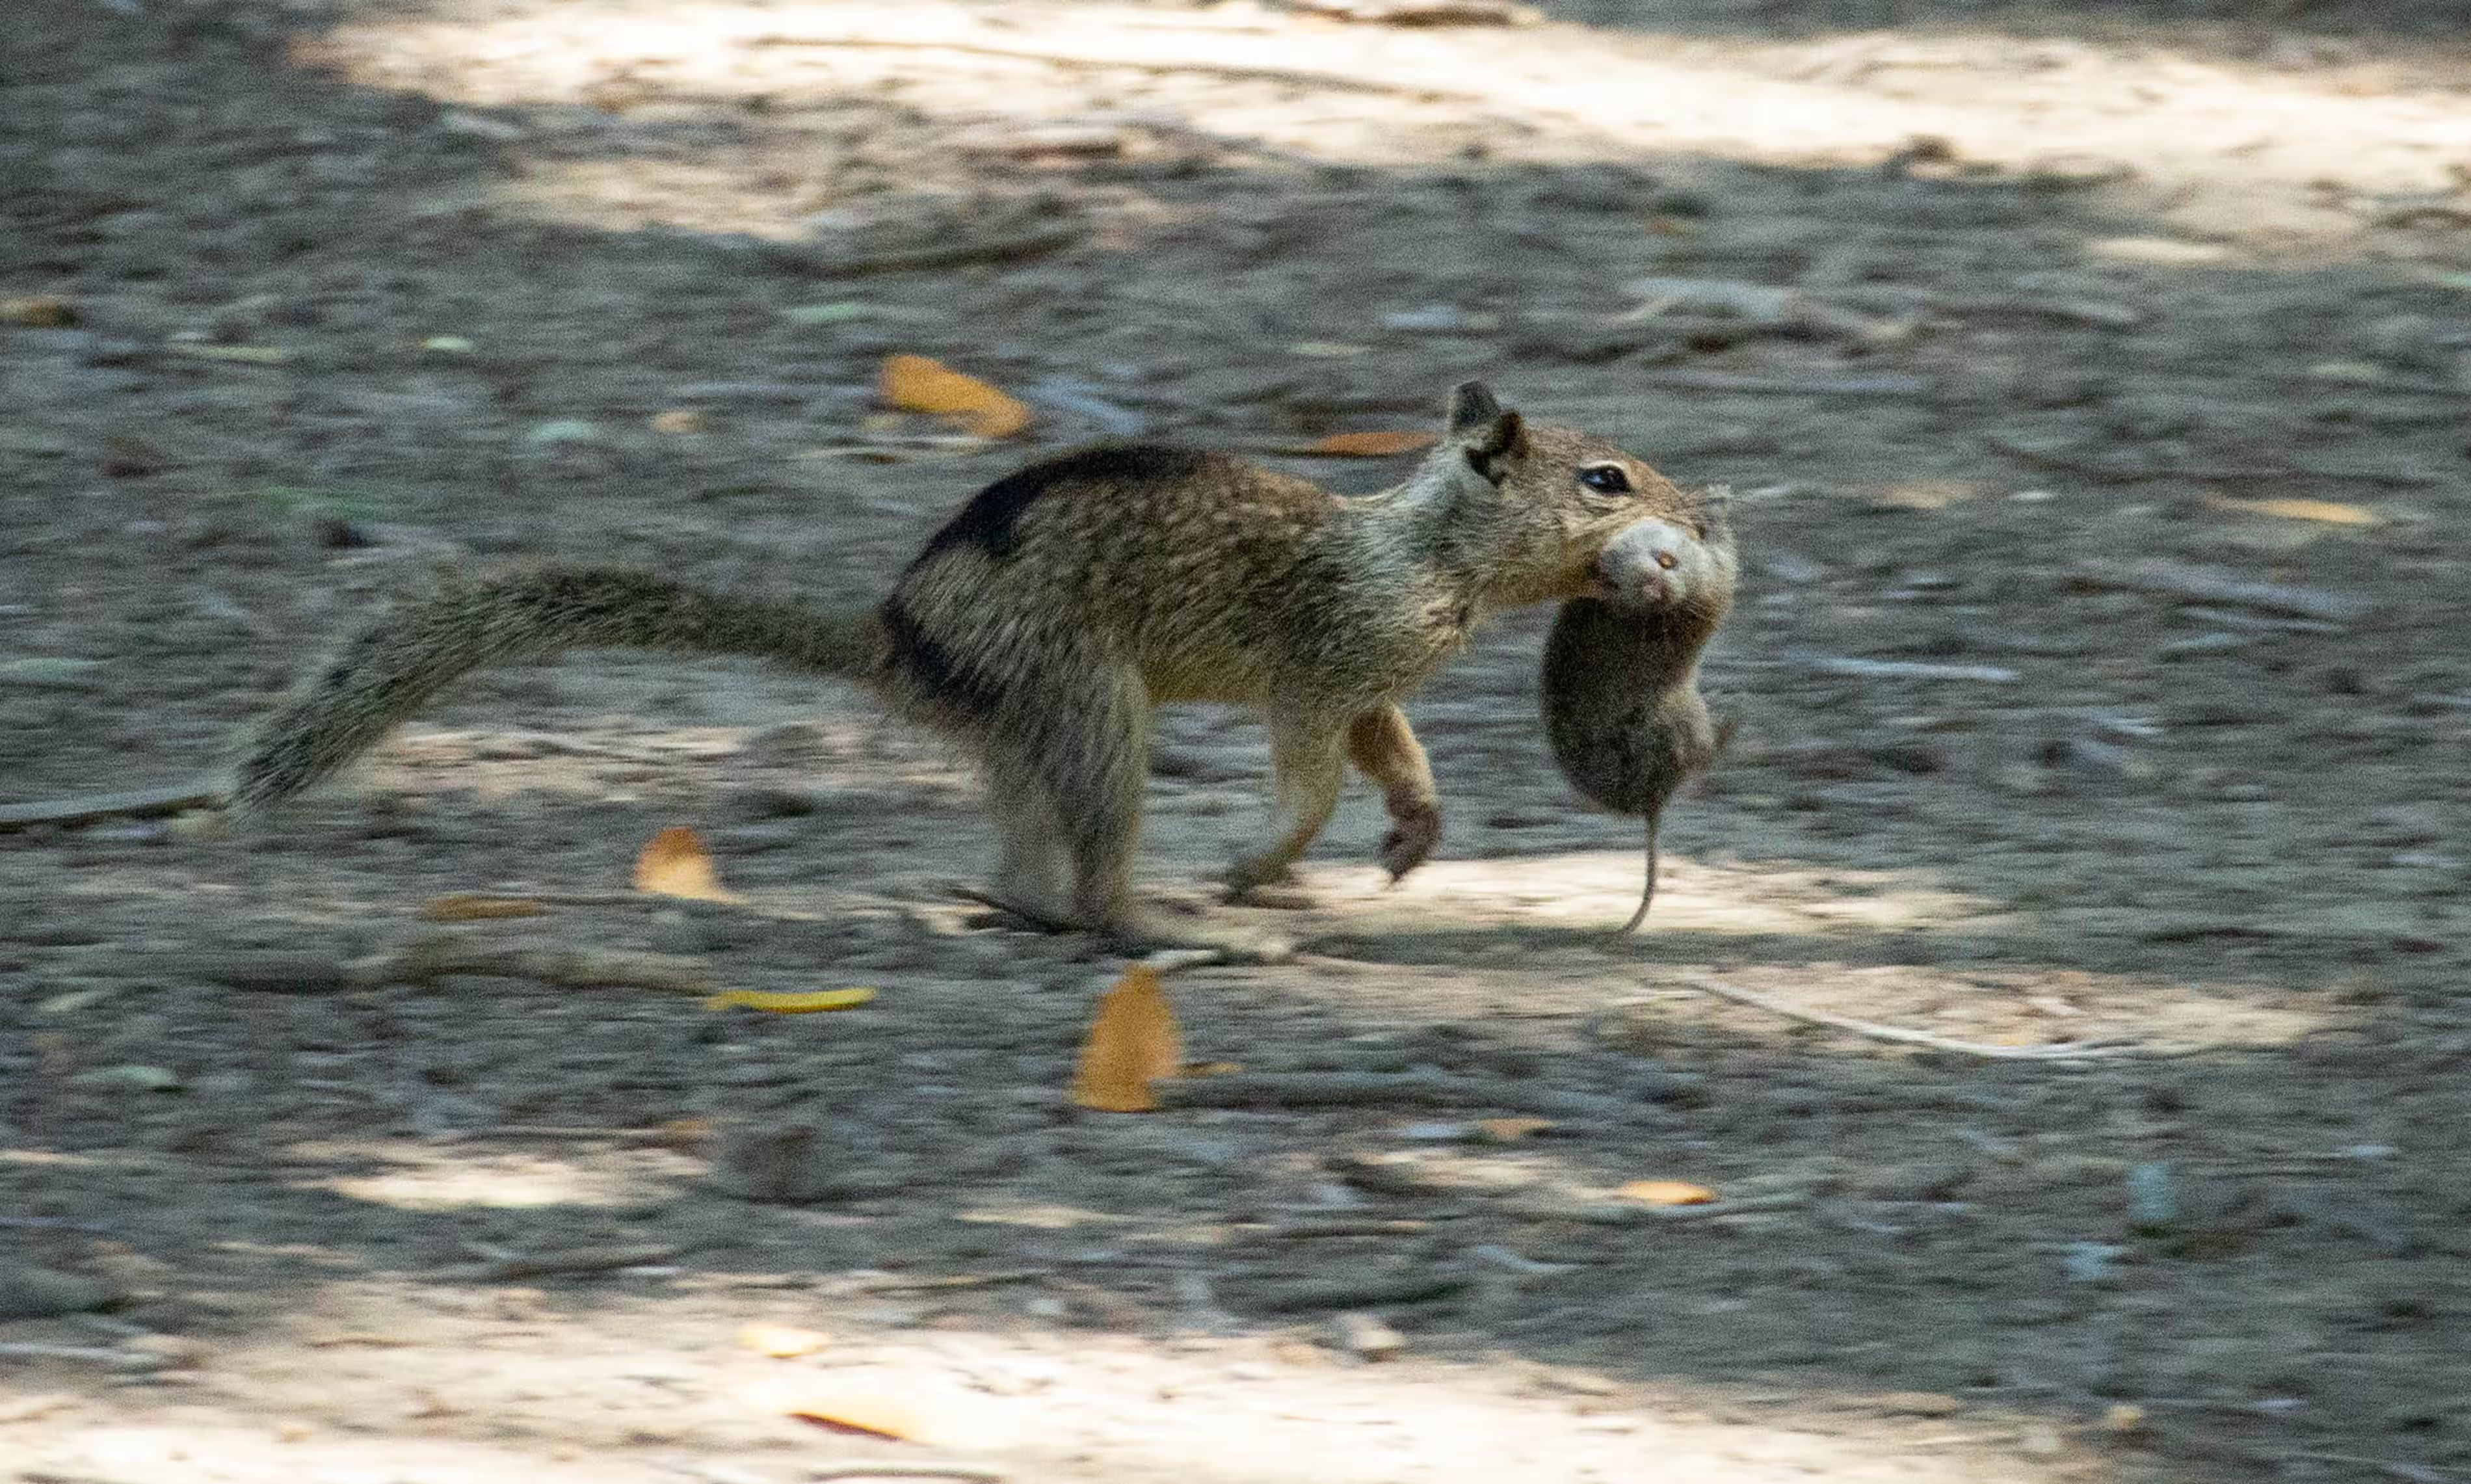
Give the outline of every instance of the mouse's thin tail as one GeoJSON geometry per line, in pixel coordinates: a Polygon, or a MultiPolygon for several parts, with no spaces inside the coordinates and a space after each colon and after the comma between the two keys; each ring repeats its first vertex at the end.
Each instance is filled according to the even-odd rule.
{"type": "Polygon", "coordinates": [[[1645,879],[1640,903],[1631,917],[1617,931],[1617,935],[1632,933],[1639,928],[1648,915],[1657,890],[1659,872],[1659,829],[1660,810],[1651,809],[1645,813],[1645,879]]]}

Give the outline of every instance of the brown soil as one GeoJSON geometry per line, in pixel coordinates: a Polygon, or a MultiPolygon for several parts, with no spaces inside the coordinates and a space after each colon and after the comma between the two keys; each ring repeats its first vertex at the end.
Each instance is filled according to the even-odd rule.
{"type": "MultiPolygon", "coordinates": [[[[481,677],[342,784],[240,840],[158,819],[0,836],[0,1479],[793,1481],[838,1461],[971,1458],[1032,1481],[2439,1480],[2469,1477],[2471,916],[2471,637],[2461,617],[2471,399],[2471,74],[2428,37],[2435,5],[2018,7],[1570,0],[1541,28],[1392,30],[1253,8],[488,0],[17,0],[0,56],[0,296],[61,295],[0,327],[0,791],[8,801],[176,782],[202,770],[324,642],[440,559],[637,558],[712,581],[865,596],[965,493],[1039,450],[1126,431],[1257,451],[1426,420],[1447,383],[1479,371],[1533,413],[1614,434],[1680,478],[1734,484],[1749,565],[1710,674],[1749,718],[1737,749],[1668,824],[1665,892],[1639,938],[1609,943],[1638,884],[1634,825],[1577,809],[1543,754],[1532,685],[1544,614],[1508,618],[1413,708],[1453,813],[1441,862],[1379,890],[1377,801],[1358,795],[1314,860],[1315,907],[1252,914],[1310,941],[1298,963],[1176,974],[1189,1054],[1259,1072],[1447,1073],[1389,1101],[1086,1115],[1063,1096],[1093,995],[1121,969],[1081,941],[1010,931],[953,900],[982,849],[974,783],[936,743],[757,667],[589,654],[481,677]],[[344,966],[427,932],[496,947],[666,954],[730,988],[877,987],[864,1009],[795,1018],[707,1009],[698,994],[469,975],[356,987],[344,966]],[[610,892],[657,830],[699,827],[744,907],[578,901],[536,918],[436,928],[421,904],[457,891],[610,892]],[[886,352],[929,353],[1031,399],[1032,433],[991,446],[879,409],[874,376],[886,352]],[[1695,989],[1710,978],[1777,1001],[1977,1043],[2109,1045],[2085,1061],[1989,1060],[1814,1028],[1695,989]],[[791,1406],[892,1390],[925,1419],[909,1443],[827,1432],[791,1406]],[[2273,587],[2208,598],[2118,587],[2157,558],[2273,587]],[[1700,1183],[1722,1202],[1678,1218],[1609,1194],[1640,1178],[1700,1183]],[[829,1331],[816,1354],[774,1360],[737,1343],[752,1320],[829,1331]],[[1647,276],[1801,288],[1768,323],[1736,292],[1629,286],[1647,276]],[[1330,1316],[1358,1310],[1397,1329],[1403,1353],[1368,1360],[1330,1316]],[[524,1260],[587,1247],[607,1271],[530,1273],[524,1260]]],[[[1146,871],[1193,898],[1256,814],[1263,753],[1245,718],[1199,712],[1165,726],[1146,871]]],[[[1290,461],[1357,490],[1391,466],[1290,461]]]]}

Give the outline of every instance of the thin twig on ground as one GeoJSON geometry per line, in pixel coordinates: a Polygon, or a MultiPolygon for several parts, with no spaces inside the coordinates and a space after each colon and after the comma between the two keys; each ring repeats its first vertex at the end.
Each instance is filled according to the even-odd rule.
{"type": "Polygon", "coordinates": [[[2248,579],[2227,570],[2163,558],[2150,558],[2111,567],[2087,566],[2067,574],[2069,584],[2083,588],[2124,590],[2198,602],[2250,608],[2332,624],[2354,623],[2373,613],[2375,603],[2344,593],[2248,579]]]}
{"type": "Polygon", "coordinates": [[[77,826],[109,818],[145,818],[174,815],[193,810],[220,807],[225,800],[225,789],[221,780],[196,780],[157,789],[87,794],[0,807],[0,834],[44,826],[77,826]]]}
{"type": "Polygon", "coordinates": [[[1164,1079],[1151,1084],[1164,1105],[1182,1108],[1272,1106],[1294,1107],[1397,1105],[1452,1108],[1495,1107],[1554,1116],[1636,1119],[1659,1115],[1655,1108],[1626,1099],[1436,1072],[1244,1072],[1207,1077],[1164,1079]]]}
{"type": "Polygon", "coordinates": [[[1000,1484],[1012,1476],[1005,1471],[991,1465],[952,1462],[879,1461],[807,1466],[803,1475],[810,1481],[880,1478],[946,1478],[993,1484],[1000,1484]]]}
{"type": "Polygon", "coordinates": [[[1006,235],[870,254],[835,256],[815,252],[794,244],[769,244],[765,249],[765,256],[780,266],[830,278],[930,270],[986,263],[1013,262],[1056,251],[1079,244],[1090,230],[1080,224],[1050,224],[1006,235]]]}
{"type": "Polygon", "coordinates": [[[1836,1029],[1887,1043],[1908,1045],[1988,1059],[2062,1061],[2132,1054],[2137,1048],[2125,1047],[2095,1047],[2073,1044],[2028,1047],[2010,1047],[1956,1040],[1928,1032],[1881,1025],[1825,1011],[1791,1005],[1705,976],[1683,976],[1683,982],[1706,994],[1793,1020],[1836,1029]]]}

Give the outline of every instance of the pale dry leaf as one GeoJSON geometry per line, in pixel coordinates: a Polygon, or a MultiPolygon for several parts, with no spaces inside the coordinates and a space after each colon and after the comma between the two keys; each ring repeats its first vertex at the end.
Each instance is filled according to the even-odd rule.
{"type": "Polygon", "coordinates": [[[279,365],[288,364],[294,359],[292,351],[278,347],[172,342],[162,347],[167,353],[190,359],[259,365],[279,365]]]}
{"type": "Polygon", "coordinates": [[[830,1336],[820,1331],[790,1325],[758,1321],[746,1324],[738,1331],[737,1340],[741,1348],[774,1358],[792,1359],[814,1354],[830,1347],[833,1342],[830,1336]]]}
{"type": "Polygon", "coordinates": [[[2217,495],[2208,497],[2205,503],[2211,507],[2227,511],[2255,514],[2349,527],[2370,527],[2382,524],[2382,518],[2373,511],[2357,506],[2336,502],[2292,497],[2240,498],[2217,495]]]}
{"type": "Polygon", "coordinates": [[[801,1388],[799,1394],[787,1400],[780,1408],[787,1415],[824,1425],[830,1429],[901,1441],[932,1442],[936,1430],[923,1407],[912,1398],[884,1389],[838,1383],[821,1382],[801,1388]]]}
{"type": "Polygon", "coordinates": [[[1676,1206],[1706,1204],[1717,1199],[1717,1192],[1707,1188],[1685,1182],[1670,1180],[1635,1180],[1620,1186],[1615,1193],[1623,1198],[1652,1205],[1676,1206]]]}
{"type": "Polygon", "coordinates": [[[718,882],[714,862],[695,831],[684,825],[663,829],[645,848],[636,861],[632,880],[636,889],[647,893],[696,900],[727,902],[739,899],[718,882]]]}
{"type": "Polygon", "coordinates": [[[1555,1126],[1551,1119],[1527,1117],[1504,1117],[1477,1120],[1475,1126],[1489,1142],[1500,1143],[1517,1142],[1555,1126]]]}

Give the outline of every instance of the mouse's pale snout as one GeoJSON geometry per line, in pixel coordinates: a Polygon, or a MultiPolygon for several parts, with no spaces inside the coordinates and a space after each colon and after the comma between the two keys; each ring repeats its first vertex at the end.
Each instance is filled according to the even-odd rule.
{"type": "Polygon", "coordinates": [[[1684,568],[1693,539],[1687,531],[1659,518],[1637,521],[1615,535],[1599,554],[1595,568],[1603,596],[1621,603],[1651,606],[1671,602],[1682,595],[1687,575],[1684,568]]]}

